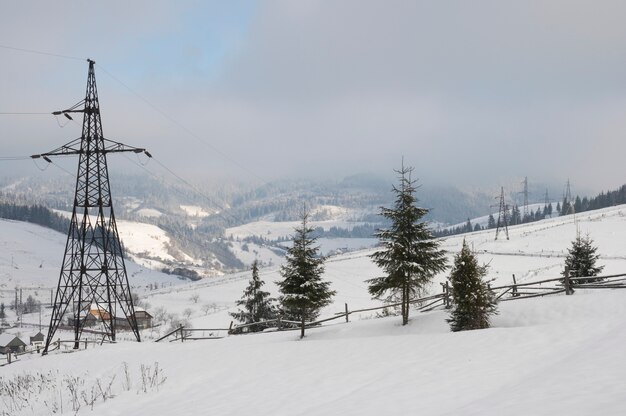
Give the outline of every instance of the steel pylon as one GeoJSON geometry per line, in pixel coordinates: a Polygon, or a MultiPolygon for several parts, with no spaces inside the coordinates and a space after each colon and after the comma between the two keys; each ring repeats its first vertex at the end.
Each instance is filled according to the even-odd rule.
{"type": "Polygon", "coordinates": [[[497,240],[501,228],[504,228],[506,235],[507,240],[509,240],[508,223],[508,207],[505,203],[504,190],[501,186],[501,191],[499,207],[499,211],[496,231],[495,240],[497,240]]]}
{"type": "Polygon", "coordinates": [[[106,154],[111,153],[126,152],[145,153],[150,156],[145,149],[135,148],[104,138],[95,78],[94,61],[88,59],[89,67],[85,99],[68,109],[52,114],[62,114],[71,119],[70,113],[83,113],[82,133],[81,137],[50,152],[33,156],[51,162],[50,157],[61,155],[78,155],[79,159],[73,208],[64,256],[47,337],[43,353],[46,354],[56,332],[63,324],[64,317],[70,318],[67,323],[74,330],[74,349],[78,347],[86,322],[93,319],[102,323],[102,335],[112,341],[116,340],[116,330],[120,319],[126,319],[137,340],[141,341],[121,245],[115,219],[111,195],[106,154]],[[118,316],[118,309],[123,315],[118,316]]]}

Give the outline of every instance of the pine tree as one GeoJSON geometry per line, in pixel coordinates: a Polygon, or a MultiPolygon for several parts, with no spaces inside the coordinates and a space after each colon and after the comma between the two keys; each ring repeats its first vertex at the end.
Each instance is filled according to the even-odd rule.
{"type": "Polygon", "coordinates": [[[375,235],[380,241],[383,248],[373,253],[370,257],[387,275],[368,280],[370,294],[379,298],[385,296],[389,299],[401,299],[403,325],[408,324],[410,300],[418,295],[437,273],[446,270],[446,263],[445,252],[439,248],[440,243],[435,239],[423,218],[429,211],[416,206],[415,189],[415,182],[410,178],[413,168],[403,167],[398,171],[400,183],[399,187],[393,186],[392,191],[396,196],[394,208],[381,208],[381,215],[392,223],[389,229],[379,229],[375,235]]]}
{"type": "Polygon", "coordinates": [[[562,275],[564,276],[569,271],[570,280],[572,284],[576,284],[592,282],[602,280],[602,278],[592,279],[574,279],[577,277],[590,277],[597,276],[603,270],[604,266],[596,266],[596,262],[600,256],[596,253],[598,248],[593,246],[593,241],[589,235],[582,236],[579,233],[576,238],[572,243],[572,247],[568,250],[568,254],[565,261],[565,266],[562,275]]]}
{"type": "Polygon", "coordinates": [[[511,220],[510,224],[513,225],[521,224],[522,222],[522,216],[518,206],[514,204],[513,210],[512,208],[511,220]]]}
{"type": "Polygon", "coordinates": [[[304,337],[304,321],[313,319],[318,315],[321,308],[330,304],[335,291],[330,290],[330,282],[324,282],[321,278],[324,271],[324,258],[319,255],[319,247],[315,246],[316,238],[311,236],[313,230],[308,224],[308,214],[305,210],[301,216],[302,222],[301,227],[295,229],[295,234],[292,247],[288,249],[285,262],[280,271],[283,281],[276,282],[282,295],[281,302],[288,317],[301,321],[302,327],[301,337],[304,337]]]}
{"type": "Polygon", "coordinates": [[[447,321],[450,325],[452,331],[458,331],[488,328],[490,324],[490,316],[497,313],[496,302],[493,294],[483,279],[487,271],[487,265],[480,266],[475,255],[464,240],[461,252],[456,255],[449,279],[451,283],[453,308],[447,321]]]}
{"type": "Polygon", "coordinates": [[[6,318],[5,307],[4,303],[0,303],[0,319],[2,319],[6,318]]]}
{"type": "MultiPolygon", "coordinates": [[[[243,307],[238,312],[229,314],[235,319],[244,324],[251,324],[274,319],[278,316],[278,312],[276,307],[273,303],[274,299],[270,297],[269,292],[266,292],[261,289],[265,282],[260,279],[258,272],[258,263],[256,259],[252,265],[252,277],[247,288],[244,291],[242,298],[236,302],[237,306],[243,307]]],[[[262,323],[261,325],[251,325],[245,329],[249,332],[259,332],[268,326],[262,323]]]]}
{"type": "Polygon", "coordinates": [[[473,228],[470,220],[468,217],[465,227],[465,232],[470,233],[468,232],[472,232],[473,228]]]}
{"type": "Polygon", "coordinates": [[[496,228],[496,222],[494,216],[491,214],[490,213],[488,219],[488,223],[487,227],[490,229],[496,228]]]}

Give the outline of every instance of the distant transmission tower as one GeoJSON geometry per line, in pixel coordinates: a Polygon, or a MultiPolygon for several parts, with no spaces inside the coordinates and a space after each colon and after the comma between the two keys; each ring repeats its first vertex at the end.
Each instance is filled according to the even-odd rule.
{"type": "Polygon", "coordinates": [[[545,194],[544,203],[546,207],[548,206],[550,202],[548,193],[548,189],[546,188],[545,194]]]}
{"type": "Polygon", "coordinates": [[[522,193],[524,195],[523,210],[523,220],[527,219],[529,215],[529,211],[528,192],[528,180],[526,176],[523,182],[522,180],[522,183],[524,186],[522,193]]]}
{"type": "Polygon", "coordinates": [[[88,59],[89,67],[85,99],[68,109],[52,113],[56,115],[62,114],[71,119],[70,113],[84,113],[81,137],[50,152],[32,156],[32,158],[42,158],[50,163],[51,156],[79,155],[79,161],[73,208],[68,237],[43,355],[46,354],[55,334],[62,322],[69,308],[73,317],[68,321],[74,331],[74,348],[77,349],[88,315],[102,322],[105,337],[115,341],[118,321],[117,310],[119,306],[138,342],[140,337],[112,204],[106,154],[111,153],[131,152],[148,154],[145,149],[135,148],[103,138],[100,110],[95,79],[94,61],[88,59]]]}
{"type": "Polygon", "coordinates": [[[571,202],[572,197],[571,194],[571,189],[570,182],[569,178],[568,178],[565,189],[564,196],[564,200],[567,202],[571,202]]]}
{"type": "Polygon", "coordinates": [[[504,194],[504,190],[501,186],[501,191],[499,207],[499,211],[496,230],[495,240],[497,240],[501,228],[504,228],[506,235],[507,240],[509,240],[508,225],[508,207],[505,203],[504,194]]]}
{"type": "Polygon", "coordinates": [[[562,210],[562,215],[567,215],[573,213],[573,208],[570,181],[568,177],[564,192],[563,203],[563,204],[561,208],[562,210]]]}

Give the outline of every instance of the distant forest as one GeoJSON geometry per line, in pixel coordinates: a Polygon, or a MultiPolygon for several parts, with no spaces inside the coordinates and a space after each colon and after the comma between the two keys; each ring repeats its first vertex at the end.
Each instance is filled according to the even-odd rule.
{"type": "MultiPolygon", "coordinates": [[[[589,198],[576,196],[573,202],[564,198],[562,202],[557,203],[555,212],[559,216],[569,215],[577,213],[600,209],[622,204],[626,204],[626,185],[622,185],[619,189],[612,191],[602,192],[595,197],[589,198]]],[[[516,225],[541,220],[547,217],[551,217],[553,213],[553,208],[551,203],[525,216],[522,215],[518,206],[514,205],[508,214],[506,219],[507,225],[516,225]]],[[[469,218],[465,224],[460,226],[441,229],[434,232],[435,237],[442,237],[495,228],[498,226],[496,219],[490,214],[488,220],[488,225],[484,227],[479,224],[472,224],[469,218]]],[[[499,226],[505,226],[502,222],[499,226]]]]}
{"type": "Polygon", "coordinates": [[[0,218],[27,222],[43,226],[63,233],[67,233],[69,226],[69,220],[57,214],[48,208],[41,205],[19,205],[14,203],[4,202],[0,202],[0,218]]]}

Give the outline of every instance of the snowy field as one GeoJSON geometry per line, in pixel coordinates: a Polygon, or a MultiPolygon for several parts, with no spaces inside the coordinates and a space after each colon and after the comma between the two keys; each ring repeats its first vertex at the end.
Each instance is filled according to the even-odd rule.
{"type": "Polygon", "coordinates": [[[90,393],[98,381],[106,385],[117,374],[110,390],[112,398],[97,401],[92,409],[83,403],[77,414],[112,415],[218,414],[223,415],[241,415],[252,411],[258,415],[367,415],[395,414],[451,415],[624,415],[626,404],[623,400],[626,368],[623,351],[626,340],[626,290],[503,303],[491,329],[460,333],[449,333],[443,310],[415,315],[407,327],[401,327],[397,317],[338,324],[310,331],[303,341],[293,332],[237,336],[216,340],[179,343],[125,343],[100,347],[71,354],[55,354],[23,360],[0,369],[0,377],[5,380],[18,376],[45,374],[53,380],[42,387],[42,392],[29,398],[21,410],[14,409],[6,414],[52,414],[51,409],[63,407],[63,414],[73,414],[71,394],[67,387],[71,380],[80,380],[79,390],[90,393]],[[162,385],[143,389],[140,376],[142,365],[151,367],[151,375],[158,363],[162,385]],[[128,363],[130,387],[125,382],[124,363],[128,363]]]}
{"type": "MultiPolygon", "coordinates": [[[[11,365],[0,367],[0,379],[5,382],[38,374],[47,381],[39,394],[32,393],[21,409],[8,408],[6,395],[0,401],[0,412],[13,415],[53,414],[49,409],[63,407],[63,414],[73,414],[70,381],[79,379],[86,398],[117,374],[110,387],[111,398],[96,400],[92,405],[82,404],[78,414],[111,415],[209,414],[238,415],[252,411],[260,415],[345,415],[415,414],[434,415],[626,415],[623,349],[626,341],[626,290],[578,291],[574,294],[501,303],[491,329],[461,333],[449,333],[446,311],[413,312],[409,326],[401,327],[399,317],[377,318],[374,311],[310,331],[303,341],[293,332],[232,336],[221,339],[180,343],[122,342],[68,354],[55,352],[45,357],[26,356],[11,365]],[[149,365],[154,383],[146,386],[140,375],[149,365]],[[124,362],[128,365],[129,377],[123,375],[124,362]]],[[[626,273],[626,205],[570,217],[556,218],[510,228],[510,240],[494,240],[494,231],[485,231],[446,239],[443,244],[450,257],[459,250],[463,237],[475,248],[481,261],[490,264],[489,277],[499,284],[510,284],[514,273],[520,282],[559,277],[566,251],[577,232],[589,233],[598,247],[605,273],[626,273]]],[[[147,292],[144,297],[151,311],[160,306],[180,316],[187,308],[194,328],[225,328],[250,276],[245,272],[147,292]]],[[[0,256],[2,284],[16,262],[22,277],[40,283],[40,261],[51,270],[51,280],[56,283],[65,237],[39,227],[0,220],[3,250],[0,256]]],[[[333,303],[322,311],[321,318],[343,311],[346,302],[350,309],[380,305],[369,297],[365,280],[380,274],[369,258],[370,249],[329,258],[324,276],[337,292],[333,303]]],[[[280,277],[277,265],[260,270],[268,291],[277,296],[275,283],[280,277]]],[[[430,287],[430,293],[438,293],[446,275],[441,273],[430,287]]],[[[142,333],[146,342],[157,337],[165,328],[142,333]]],[[[159,279],[172,278],[153,272],[137,275],[159,279]]]]}

